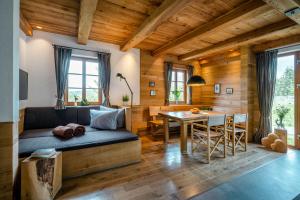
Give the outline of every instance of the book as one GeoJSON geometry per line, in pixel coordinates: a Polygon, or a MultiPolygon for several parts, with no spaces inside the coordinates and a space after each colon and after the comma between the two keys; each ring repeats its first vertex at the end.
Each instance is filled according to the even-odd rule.
{"type": "Polygon", "coordinates": [[[31,154],[31,157],[36,158],[47,158],[51,157],[56,154],[56,150],[53,148],[49,148],[47,149],[39,149],[35,151],[31,154]]]}

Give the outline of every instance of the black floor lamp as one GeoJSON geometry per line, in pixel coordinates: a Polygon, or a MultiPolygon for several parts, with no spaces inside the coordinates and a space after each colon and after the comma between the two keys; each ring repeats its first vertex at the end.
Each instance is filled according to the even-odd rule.
{"type": "Polygon", "coordinates": [[[126,79],[121,73],[117,73],[117,77],[118,77],[121,79],[119,80],[124,79],[126,83],[128,88],[129,88],[131,95],[131,108],[133,105],[133,92],[126,79]]]}
{"type": "Polygon", "coordinates": [[[115,75],[121,79],[119,80],[124,79],[126,83],[128,88],[129,88],[131,95],[131,107],[130,105],[131,109],[130,118],[131,118],[130,127],[131,133],[132,131],[132,114],[133,100],[133,92],[126,79],[121,73],[117,73],[117,75],[115,75]]]}

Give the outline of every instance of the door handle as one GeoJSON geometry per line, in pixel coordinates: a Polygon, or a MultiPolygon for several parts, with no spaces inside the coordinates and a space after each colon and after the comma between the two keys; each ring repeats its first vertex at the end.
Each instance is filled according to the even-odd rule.
{"type": "Polygon", "coordinates": [[[300,86],[300,83],[298,83],[297,85],[296,83],[296,88],[298,88],[299,90],[300,86]]]}

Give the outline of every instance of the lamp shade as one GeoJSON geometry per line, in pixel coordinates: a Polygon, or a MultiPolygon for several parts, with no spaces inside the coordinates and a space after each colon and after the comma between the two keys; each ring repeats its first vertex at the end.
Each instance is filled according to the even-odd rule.
{"type": "Polygon", "coordinates": [[[206,84],[205,80],[200,76],[196,75],[192,76],[191,76],[187,82],[187,85],[190,86],[201,86],[206,84]]]}

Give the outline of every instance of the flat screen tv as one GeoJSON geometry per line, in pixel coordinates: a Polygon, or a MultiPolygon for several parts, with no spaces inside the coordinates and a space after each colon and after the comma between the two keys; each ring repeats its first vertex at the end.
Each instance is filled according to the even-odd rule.
{"type": "Polygon", "coordinates": [[[19,100],[27,100],[28,98],[28,73],[20,69],[19,70],[19,100]]]}

